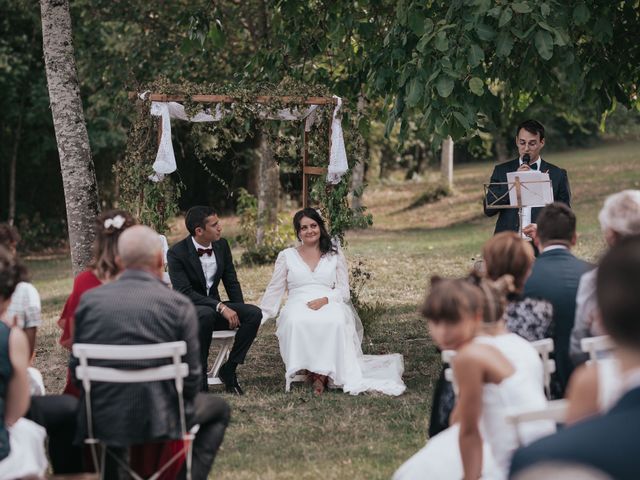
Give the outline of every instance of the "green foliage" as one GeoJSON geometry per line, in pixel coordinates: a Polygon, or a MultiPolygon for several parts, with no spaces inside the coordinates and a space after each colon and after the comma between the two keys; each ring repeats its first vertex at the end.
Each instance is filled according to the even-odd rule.
{"type": "Polygon", "coordinates": [[[378,301],[372,304],[364,301],[362,298],[362,293],[369,283],[372,277],[372,275],[363,261],[359,259],[352,263],[350,271],[350,297],[352,305],[357,312],[362,323],[365,336],[370,331],[374,322],[379,319],[385,308],[383,303],[378,301]]]}
{"type": "Polygon", "coordinates": [[[590,116],[598,118],[613,107],[616,101],[628,107],[640,107],[637,80],[640,76],[640,63],[635,39],[640,25],[640,2],[563,2],[552,0],[537,2],[526,0],[511,2],[466,2],[443,0],[428,2],[400,0],[382,45],[374,45],[368,55],[371,60],[371,85],[376,93],[396,100],[388,103],[387,135],[391,132],[394,122],[399,121],[401,141],[409,130],[409,123],[418,123],[419,129],[434,133],[433,143],[437,145],[448,135],[457,140],[486,131],[504,130],[511,117],[535,103],[568,112],[588,105],[590,116]]]}
{"type": "Polygon", "coordinates": [[[260,246],[256,242],[258,226],[257,219],[258,211],[256,198],[244,189],[240,189],[238,193],[237,213],[241,231],[236,240],[245,248],[241,258],[243,263],[258,265],[272,263],[276,260],[278,253],[295,242],[295,233],[290,219],[285,215],[279,215],[275,224],[269,226],[265,229],[263,242],[260,246]]]}

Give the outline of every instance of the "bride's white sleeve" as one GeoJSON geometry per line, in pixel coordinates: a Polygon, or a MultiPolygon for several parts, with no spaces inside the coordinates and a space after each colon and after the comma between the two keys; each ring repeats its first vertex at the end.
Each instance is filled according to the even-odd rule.
{"type": "Polygon", "coordinates": [[[262,322],[264,324],[268,320],[277,316],[280,308],[281,301],[287,287],[287,266],[284,251],[279,253],[276,261],[273,274],[262,298],[259,306],[263,313],[262,322]]]}
{"type": "Polygon", "coordinates": [[[332,291],[328,297],[330,302],[348,302],[350,299],[350,294],[348,270],[346,260],[340,247],[337,254],[336,277],[336,283],[332,291]]]}

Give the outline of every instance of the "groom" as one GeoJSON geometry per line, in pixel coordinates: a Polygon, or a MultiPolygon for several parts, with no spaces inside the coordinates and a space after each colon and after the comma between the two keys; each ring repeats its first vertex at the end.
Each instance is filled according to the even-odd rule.
{"type": "Polygon", "coordinates": [[[184,220],[190,235],[170,248],[167,256],[170,280],[174,289],[189,297],[195,306],[198,314],[200,351],[203,369],[202,390],[206,391],[208,387],[206,372],[209,348],[214,330],[227,330],[238,329],[228,361],[220,368],[219,375],[227,392],[242,395],[243,391],[238,382],[236,372],[237,364],[242,364],[260,326],[262,314],[258,307],[244,303],[241,287],[236,274],[229,245],[225,239],[221,237],[222,230],[218,216],[212,208],[203,206],[195,206],[188,211],[184,220]],[[229,298],[229,302],[222,302],[218,292],[218,286],[221,280],[229,298]]]}

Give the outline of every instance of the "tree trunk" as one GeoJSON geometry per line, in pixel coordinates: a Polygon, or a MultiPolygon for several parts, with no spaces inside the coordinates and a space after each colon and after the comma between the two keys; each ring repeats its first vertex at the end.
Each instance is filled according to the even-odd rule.
{"type": "Polygon", "coordinates": [[[68,0],[40,0],[41,8],[43,47],[50,102],[61,167],[65,199],[72,264],[74,275],[83,270],[91,259],[91,247],[95,234],[93,224],[99,210],[96,178],[83,111],[73,47],[71,19],[68,0]]]}
{"type": "Polygon", "coordinates": [[[24,108],[25,102],[22,103],[15,132],[15,136],[9,171],[9,184],[8,188],[9,192],[8,207],[8,221],[9,225],[14,225],[16,212],[16,189],[15,191],[16,179],[17,159],[21,137],[23,120],[24,116],[22,110],[24,108]]]}
{"type": "Polygon", "coordinates": [[[274,158],[273,152],[269,144],[267,135],[260,133],[259,152],[260,159],[259,170],[258,201],[256,244],[259,246],[263,245],[266,230],[268,226],[274,225],[277,220],[278,202],[280,192],[279,173],[279,167],[274,158]]]}
{"type": "Polygon", "coordinates": [[[441,164],[441,175],[444,182],[446,186],[450,189],[453,187],[453,163],[454,143],[451,137],[449,136],[442,141],[441,164]]]}
{"type": "Polygon", "coordinates": [[[508,151],[506,142],[503,135],[500,133],[494,133],[494,142],[496,153],[498,163],[504,162],[508,160],[508,151]]]}

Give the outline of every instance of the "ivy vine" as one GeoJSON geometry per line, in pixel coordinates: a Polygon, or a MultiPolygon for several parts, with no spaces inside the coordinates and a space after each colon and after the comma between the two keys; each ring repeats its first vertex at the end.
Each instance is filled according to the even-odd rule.
{"type": "MultiPolygon", "coordinates": [[[[222,160],[232,145],[260,131],[268,137],[276,161],[282,169],[300,173],[303,153],[303,122],[271,121],[263,119],[259,113],[266,111],[274,116],[283,108],[303,110],[309,107],[305,104],[285,104],[277,99],[282,96],[305,97],[326,97],[331,95],[325,87],[304,85],[287,78],[278,85],[260,84],[248,88],[241,85],[195,84],[187,81],[177,84],[162,79],[143,86],[138,90],[171,95],[183,95],[186,99],[183,104],[189,117],[205,109],[215,112],[216,105],[192,101],[193,95],[204,94],[228,95],[238,100],[231,105],[223,104],[219,107],[230,113],[217,122],[194,123],[191,133],[197,159],[205,171],[225,188],[230,188],[214,171],[210,162],[222,160]],[[269,105],[254,103],[253,99],[260,95],[276,97],[269,105]]],[[[138,99],[136,103],[136,118],[129,132],[126,155],[113,167],[120,184],[120,202],[122,207],[134,213],[142,223],[150,225],[160,232],[166,231],[168,222],[178,211],[178,201],[183,185],[168,178],[158,183],[148,180],[153,173],[152,166],[157,150],[157,118],[150,115],[150,101],[138,99]]],[[[343,241],[346,230],[353,228],[363,228],[372,224],[371,216],[365,213],[365,207],[353,211],[348,204],[351,176],[349,171],[336,186],[326,184],[324,176],[312,177],[310,196],[313,204],[318,205],[328,221],[332,235],[343,241]]],[[[308,165],[327,167],[329,152],[329,131],[334,105],[317,107],[315,123],[308,135],[308,165]]],[[[363,140],[356,126],[359,118],[343,105],[342,109],[343,127],[348,157],[351,165],[364,160],[363,140]]]]}

